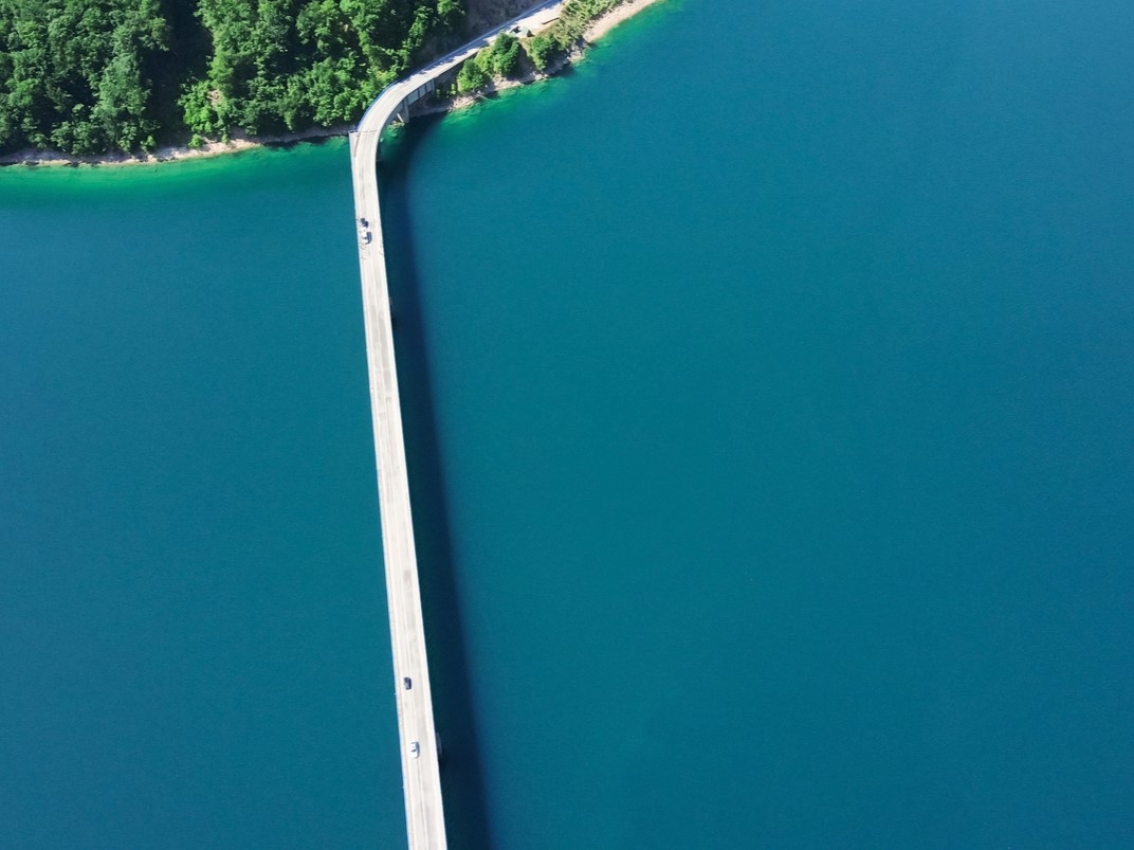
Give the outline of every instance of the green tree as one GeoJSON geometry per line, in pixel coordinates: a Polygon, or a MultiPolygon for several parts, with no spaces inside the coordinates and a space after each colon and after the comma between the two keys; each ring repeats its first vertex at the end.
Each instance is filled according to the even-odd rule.
{"type": "Polygon", "coordinates": [[[356,120],[377,93],[416,63],[430,41],[455,33],[464,15],[459,0],[199,0],[199,17],[212,37],[213,52],[205,75],[187,85],[181,101],[186,125],[200,134],[228,134],[238,129],[254,134],[284,129],[297,130],[313,125],[327,126],[356,120]]]}
{"type": "Polygon", "coordinates": [[[0,151],[24,146],[57,147],[69,153],[86,154],[114,149],[135,150],[153,135],[160,123],[151,98],[151,70],[169,47],[170,29],[159,0],[0,0],[0,151]]]}
{"type": "Polygon", "coordinates": [[[519,69],[521,49],[518,39],[508,33],[502,33],[497,38],[490,49],[489,54],[491,58],[491,70],[494,75],[502,77],[510,77],[515,76],[519,69]]]}
{"type": "Polygon", "coordinates": [[[484,68],[479,60],[480,54],[475,57],[471,58],[463,63],[457,77],[457,88],[459,92],[465,93],[481,89],[488,85],[491,80],[490,74],[484,68]]]}
{"type": "Polygon", "coordinates": [[[542,34],[534,37],[528,42],[527,52],[532,63],[537,70],[544,71],[549,67],[552,58],[557,51],[557,45],[549,38],[542,34]]]}

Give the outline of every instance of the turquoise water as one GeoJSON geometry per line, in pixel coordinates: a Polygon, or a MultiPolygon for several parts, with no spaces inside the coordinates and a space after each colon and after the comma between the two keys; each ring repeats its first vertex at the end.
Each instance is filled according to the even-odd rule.
{"type": "MultiPolygon", "coordinates": [[[[454,848],[1124,848],[1134,843],[1134,574],[1134,293],[1133,10],[1116,0],[925,4],[668,0],[618,31],[569,76],[441,121],[417,122],[386,147],[382,175],[397,338],[451,836],[454,848]]],[[[1,552],[0,829],[17,846],[400,847],[403,834],[346,155],[342,144],[147,172],[0,173],[1,552]]]]}

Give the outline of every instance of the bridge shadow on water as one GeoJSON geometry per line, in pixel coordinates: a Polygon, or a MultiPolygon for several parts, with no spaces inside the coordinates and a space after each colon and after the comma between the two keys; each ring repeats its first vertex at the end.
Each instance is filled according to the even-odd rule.
{"type": "Polygon", "coordinates": [[[437,121],[427,117],[404,128],[393,141],[383,144],[379,166],[383,226],[393,315],[395,344],[425,625],[436,723],[445,750],[441,775],[449,846],[457,850],[489,850],[492,844],[474,703],[453,550],[429,359],[415,259],[415,235],[405,182],[412,167],[414,145],[437,121]]]}

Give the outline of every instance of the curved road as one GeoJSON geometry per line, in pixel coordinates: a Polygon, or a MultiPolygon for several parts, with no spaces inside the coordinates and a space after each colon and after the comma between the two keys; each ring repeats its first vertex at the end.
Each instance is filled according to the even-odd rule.
{"type": "Polygon", "coordinates": [[[381,92],[350,137],[351,162],[358,233],[364,315],[385,566],[409,847],[413,850],[444,850],[447,846],[439,772],[438,739],[435,730],[420,595],[391,320],[376,168],[380,134],[397,117],[408,118],[408,106],[433,90],[438,79],[490,43],[496,35],[511,28],[538,29],[553,17],[562,0],[546,0],[521,16],[506,23],[381,92]]]}

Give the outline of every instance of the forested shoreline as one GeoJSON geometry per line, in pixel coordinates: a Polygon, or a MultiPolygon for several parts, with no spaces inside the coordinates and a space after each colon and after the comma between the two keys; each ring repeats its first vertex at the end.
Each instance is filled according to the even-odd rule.
{"type": "MultiPolygon", "coordinates": [[[[26,149],[53,150],[73,156],[149,152],[161,145],[180,144],[196,147],[206,141],[296,133],[354,122],[384,87],[417,64],[463,41],[468,0],[0,0],[0,155],[26,149]]],[[[466,66],[458,83],[461,91],[473,91],[495,78],[545,70],[555,57],[569,51],[581,37],[588,21],[620,4],[623,0],[569,0],[556,24],[545,33],[518,41],[507,37],[466,66]]]]}
{"type": "Polygon", "coordinates": [[[174,139],[225,138],[237,131],[253,136],[327,126],[355,119],[376,94],[425,55],[461,40],[464,0],[0,0],[0,153],[26,148],[53,149],[76,155],[147,150],[174,139]]]}

